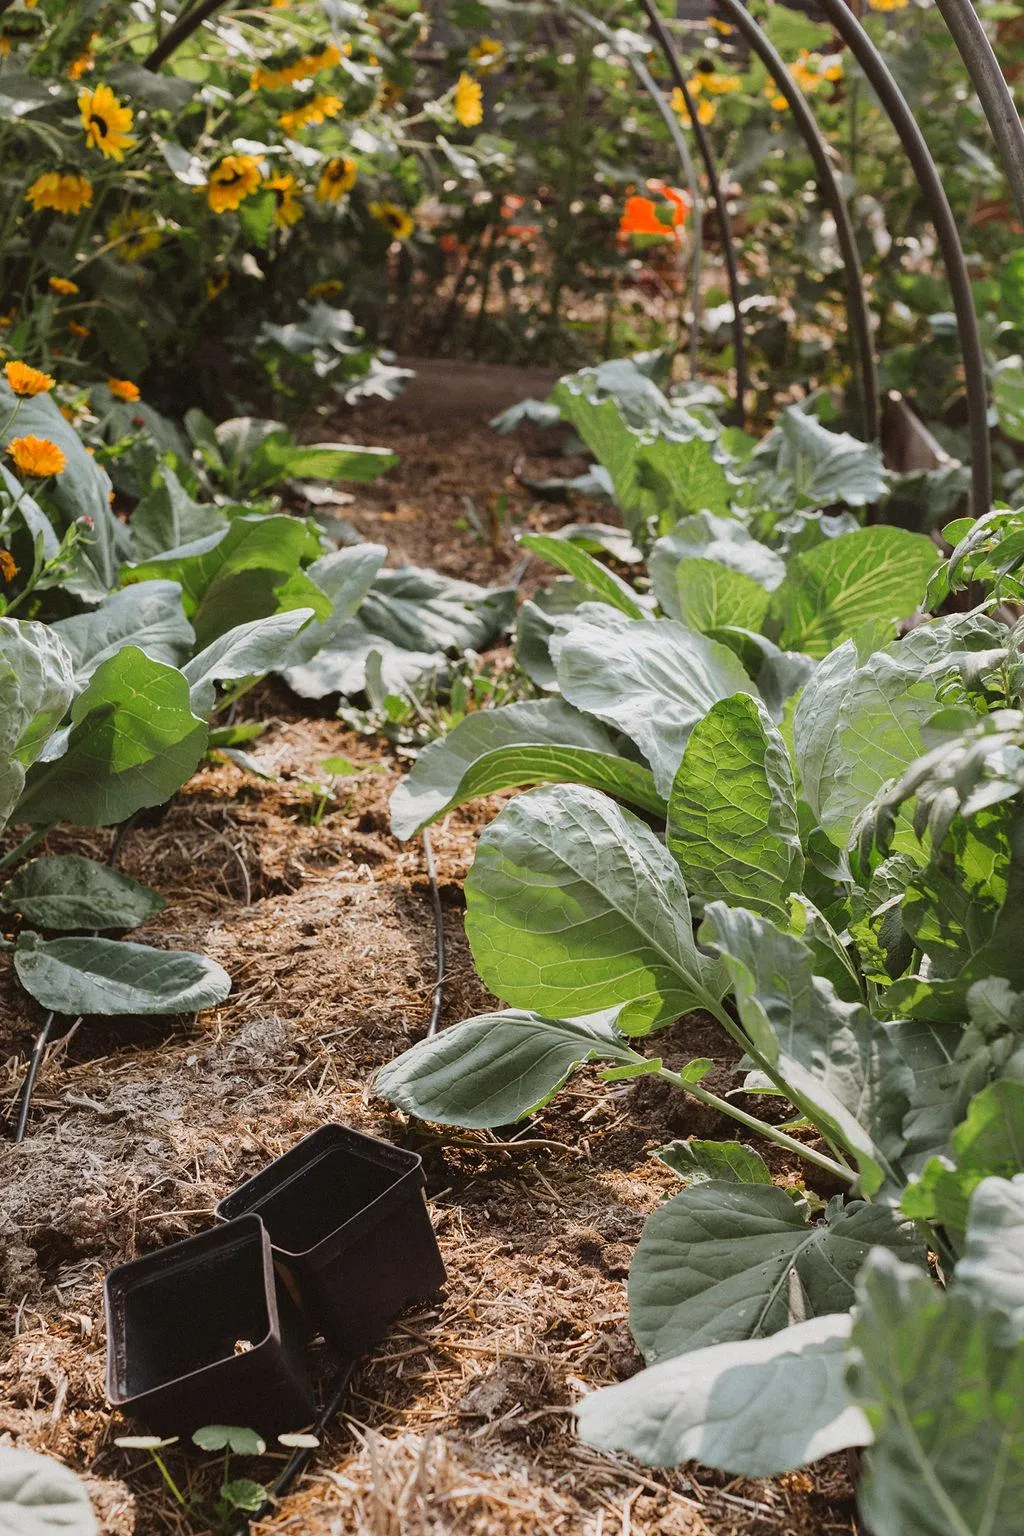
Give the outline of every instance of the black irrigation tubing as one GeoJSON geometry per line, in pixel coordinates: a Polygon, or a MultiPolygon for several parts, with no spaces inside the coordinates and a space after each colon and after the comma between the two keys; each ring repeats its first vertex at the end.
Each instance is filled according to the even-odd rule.
{"type": "Polygon", "coordinates": [[[144,69],[154,72],[207,20],[224,4],[226,0],[200,0],[200,2],[180,17],[144,61],[144,69]]]}
{"type": "Polygon", "coordinates": [[[1000,153],[1004,171],[1020,218],[1024,221],[1024,130],[1012,96],[983,25],[970,0],[936,0],[936,4],[963,60],[987,118],[1000,153]]]}
{"type": "Polygon", "coordinates": [[[429,830],[425,828],[422,834],[435,926],[436,976],[432,1006],[425,1038],[431,1038],[437,1033],[443,1009],[447,966],[444,920],[432,843],[429,830]]]}
{"type": "Polygon", "coordinates": [[[680,90],[701,159],[704,165],[721,235],[730,299],[733,310],[733,343],[736,380],[736,413],[739,425],[743,426],[746,418],[745,401],[747,386],[746,352],[742,313],[740,307],[739,277],[727,206],[722,189],[715,157],[703,125],[698,121],[697,112],[674,43],[653,0],[640,0],[650,27],[662,50],[673,82],[680,90]]]}
{"type": "MultiPolygon", "coordinates": [[[[240,1516],[230,1530],[230,1536],[248,1536],[251,1521],[266,1518],[273,1510],[275,1502],[285,1495],[312,1458],[316,1447],[301,1447],[296,1450],[268,1491],[269,1497],[258,1509],[240,1516]]],[[[320,1440],[337,1414],[343,1402],[357,1364],[356,1359],[348,1359],[331,1380],[326,1400],[310,1432],[320,1440]]]]}
{"type": "Polygon", "coordinates": [[[908,102],[867,32],[842,0],[818,0],[830,22],[852,52],[900,138],[930,212],[950,286],[964,366],[970,442],[973,516],[978,517],[990,510],[992,494],[991,467],[985,363],[969,277],[955,220],[939,172],[908,102]]]}
{"type": "Polygon", "coordinates": [[[26,1135],[32,1096],[37,1076],[44,1057],[52,1026],[56,1015],[52,1010],[47,1016],[34,1044],[33,1050],[18,1099],[16,1122],[10,1138],[15,1143],[22,1143],[26,1135]]]}
{"type": "Polygon", "coordinates": [[[860,402],[864,437],[868,441],[878,439],[880,428],[879,393],[869,313],[864,290],[862,270],[854,232],[847,204],[831,162],[827,145],[805,96],[793,78],[784,60],[739,0],[720,0],[725,17],[737,28],[766,67],[789,106],[814,164],[820,191],[835,221],[838,241],[843,260],[849,335],[860,379],[860,402]]]}

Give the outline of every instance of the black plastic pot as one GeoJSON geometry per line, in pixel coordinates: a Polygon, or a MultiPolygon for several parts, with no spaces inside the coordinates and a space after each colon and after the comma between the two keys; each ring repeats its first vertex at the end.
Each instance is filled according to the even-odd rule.
{"type": "Polygon", "coordinates": [[[244,1425],[267,1435],[303,1428],[316,1415],[314,1396],[304,1357],[302,1320],[289,1297],[278,1292],[270,1239],[260,1220],[252,1215],[220,1226],[114,1269],[107,1277],[105,1291],[108,1347],[107,1390],[108,1400],[160,1435],[186,1435],[211,1422],[244,1425]]]}
{"type": "Polygon", "coordinates": [[[380,1339],[395,1316],[411,1301],[427,1299],[445,1281],[445,1272],[425,1202],[422,1163],[420,1156],[333,1123],[318,1130],[222,1201],[216,1213],[225,1222],[253,1212],[261,1218],[269,1234],[276,1263],[292,1295],[300,1297],[310,1323],[345,1353],[362,1354],[380,1339]]]}

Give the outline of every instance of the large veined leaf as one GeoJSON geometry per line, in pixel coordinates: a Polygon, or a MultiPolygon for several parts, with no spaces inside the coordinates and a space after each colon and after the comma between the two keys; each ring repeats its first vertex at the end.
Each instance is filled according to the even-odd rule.
{"type": "Polygon", "coordinates": [[[829,981],[813,973],[813,954],[806,944],[754,913],[715,902],[709,905],[700,933],[701,942],[721,955],[733,984],[741,1021],[756,1050],[783,1081],[793,1102],[857,1160],[863,1193],[872,1195],[893,1172],[885,1148],[901,1147],[900,1132],[913,1079],[883,1025],[877,1023],[860,1003],[842,1001],[829,981]]]}
{"type": "Polygon", "coordinates": [[[769,1185],[773,1182],[770,1170],[760,1153],[738,1141],[716,1141],[691,1138],[684,1140],[675,1140],[657,1149],[654,1155],[689,1185],[716,1182],[769,1185]]]}
{"type": "Polygon", "coordinates": [[[480,976],[493,993],[512,1005],[559,1017],[581,1017],[624,1004],[618,1025],[626,1034],[643,1033],[689,1010],[720,999],[723,989],[718,967],[700,954],[694,942],[687,891],[674,860],[646,825],[592,789],[563,785],[540,789],[516,798],[482,834],[466,887],[468,908],[466,928],[480,976]]]}
{"type": "Polygon", "coordinates": [[[296,637],[275,669],[287,673],[288,668],[308,661],[337,635],[341,628],[356,612],[371,586],[387,554],[386,546],[377,544],[360,544],[335,551],[313,562],[305,573],[324,593],[332,605],[330,617],[309,622],[296,637]]]}
{"type": "Polygon", "coordinates": [[[21,483],[10,471],[5,464],[0,463],[0,490],[6,490],[10,496],[10,510],[7,515],[12,518],[15,529],[19,521],[28,533],[33,551],[38,550],[46,561],[53,559],[59,551],[60,541],[53,525],[40,506],[21,483]]]}
{"type": "Polygon", "coordinates": [[[9,756],[25,768],[33,762],[64,716],[74,696],[74,672],[72,655],[52,627],[38,622],[0,618],[0,761],[9,756]]]}
{"type": "Polygon", "coordinates": [[[375,1080],[375,1091],[406,1112],[426,1120],[476,1129],[512,1123],[547,1104],[576,1067],[596,1058],[627,1064],[642,1059],[617,1037],[611,1025],[601,1019],[559,1020],[513,1010],[470,1018],[420,1042],[383,1068],[375,1080]]]}
{"type": "MultiPolygon", "coordinates": [[[[682,519],[670,534],[656,541],[649,560],[649,570],[655,593],[662,608],[670,617],[681,619],[679,572],[680,563],[685,560],[702,559],[756,582],[764,591],[770,592],[779,586],[786,574],[786,564],[777,552],[754,539],[744,524],[733,518],[716,516],[706,512],[682,519]]],[[[743,619],[738,621],[746,628],[757,628],[748,618],[743,619]]]]}
{"type": "Polygon", "coordinates": [[[896,527],[876,526],[859,529],[825,541],[791,560],[786,578],[775,594],[773,610],[782,626],[781,646],[823,658],[835,646],[875,621],[896,621],[912,614],[922,602],[929,579],[942,558],[932,540],[896,527]]]}
{"type": "Polygon", "coordinates": [[[25,790],[15,811],[20,820],[41,824],[66,820],[84,826],[103,826],[122,821],[139,809],[163,804],[194,772],[206,749],[209,727],[190,710],[188,682],[178,670],[150,658],[130,644],[101,665],[72,707],[70,731],[63,756],[37,764],[28,772],[25,790]]]}
{"type": "Polygon", "coordinates": [[[1024,1342],[1006,1336],[1006,1317],[963,1285],[944,1292],[917,1271],[881,1249],[870,1258],[858,1286],[858,1309],[852,1337],[855,1352],[849,1375],[850,1391],[868,1417],[875,1438],[860,1491],[861,1510],[873,1536],[1017,1536],[1024,1499],[1024,1342]]]}
{"type": "Polygon", "coordinates": [[[321,553],[318,537],[304,521],[283,516],[237,516],[226,532],[124,569],[121,580],[127,584],[162,578],[181,584],[185,612],[193,624],[198,645],[205,646],[237,624],[299,607],[311,607],[317,618],[328,619],[332,604],[301,569],[303,561],[315,560],[321,553]]]}
{"type": "Polygon", "coordinates": [[[222,512],[213,504],[196,502],[188,495],[172,470],[163,467],[160,472],[160,481],[141,498],[132,514],[129,527],[135,559],[143,560],[166,553],[198,540],[226,531],[228,523],[222,512]]]}
{"type": "Polygon", "coordinates": [[[716,459],[714,446],[697,435],[682,441],[677,433],[657,436],[654,440],[642,446],[636,460],[636,476],[639,486],[652,494],[660,526],[669,527],[684,515],[706,510],[712,515],[726,512],[736,493],[734,484],[724,466],[716,459]]]}
{"type": "Polygon", "coordinates": [[[886,493],[887,483],[880,449],[877,444],[865,444],[848,434],[829,431],[812,415],[794,406],[784,411],[775,430],[761,443],[751,462],[751,468],[760,468],[764,462],[774,460],[774,473],[790,504],[800,507],[824,507],[841,502],[851,506],[862,506],[877,500],[886,493]]]}
{"type": "Polygon", "coordinates": [[[145,1015],[195,1012],[223,1001],[231,989],[230,977],[218,964],[207,957],[190,952],[157,950],[145,945],[100,938],[63,938],[44,940],[32,932],[20,935],[14,955],[15,970],[22,985],[43,1007],[66,1015],[145,1015]]]}
{"type": "Polygon", "coordinates": [[[543,782],[572,782],[585,784],[662,815],[666,805],[657,792],[649,769],[618,754],[612,737],[603,726],[558,699],[516,703],[470,714],[449,734],[423,748],[411,772],[396,789],[391,800],[392,829],[399,838],[409,838],[446,811],[479,796],[505,788],[543,782]]]}
{"type": "Polygon", "coordinates": [[[683,559],[676,568],[677,602],[678,617],[690,628],[705,633],[729,626],[748,626],[755,631],[760,628],[768,612],[770,601],[770,594],[753,578],[706,559],[683,559]]]}
{"type": "Polygon", "coordinates": [[[259,485],[275,483],[283,479],[303,479],[371,483],[399,463],[399,456],[390,449],[346,443],[324,442],[309,445],[289,443],[273,435],[264,440],[256,464],[261,477],[259,485]]]}
{"type": "Polygon", "coordinates": [[[76,685],[82,688],[100,665],[127,644],[134,644],[154,659],[179,667],[190,653],[195,639],[193,628],[183,612],[180,586],[174,581],[154,580],[109,594],[94,610],[54,622],[52,627],[70,651],[74,664],[76,685]]]}
{"type": "Polygon", "coordinates": [[[774,1334],[794,1321],[847,1310],[853,1305],[855,1279],[872,1245],[881,1244],[923,1264],[926,1256],[909,1224],[900,1225],[886,1207],[855,1201],[845,1206],[839,1198],[830,1201],[821,1223],[809,1222],[787,1192],[772,1186],[707,1181],[681,1192],[649,1216],[630,1271],[630,1327],[649,1364],[708,1345],[774,1334]]]}
{"type": "Polygon", "coordinates": [[[10,913],[20,913],[24,921],[45,929],[129,929],[139,926],[167,906],[165,899],[156,892],[104,864],[81,855],[69,854],[37,858],[21,868],[0,890],[0,910],[10,913]]]}
{"type": "Polygon", "coordinates": [[[190,686],[190,709],[201,718],[207,718],[214,708],[217,682],[262,676],[276,667],[304,626],[314,615],[310,608],[297,608],[241,624],[223,633],[181,669],[190,686]]]}
{"type": "Polygon", "coordinates": [[[21,1449],[0,1446],[0,1536],[96,1536],[99,1530],[86,1488],[70,1469],[55,1460],[21,1449]]]}
{"type": "Polygon", "coordinates": [[[590,600],[603,601],[620,610],[633,619],[643,619],[646,615],[629,585],[593,558],[586,550],[567,540],[545,535],[527,534],[520,537],[520,544],[549,563],[555,565],[577,580],[585,590],[590,600]]]}
{"type": "Polygon", "coordinates": [[[669,803],[667,845],[679,863],[690,891],[706,900],[723,899],[787,920],[789,893],[801,887],[803,864],[793,775],[785,743],[761,702],[744,693],[719,701],[693,728],[674,782],[669,803]]]}
{"type": "Polygon", "coordinates": [[[769,1337],[715,1345],[664,1361],[613,1387],[594,1392],[577,1405],[579,1433],[585,1442],[600,1449],[625,1451],[649,1466],[671,1466],[693,1461],[739,1475],[762,1477],[778,1475],[843,1449],[870,1443],[871,1432],[863,1412],[851,1403],[844,1381],[851,1319],[848,1312],[800,1322],[769,1337]]]}
{"type": "MultiPolygon", "coordinates": [[[[1010,1177],[1024,1170],[1024,1084],[1004,1079],[990,1084],[972,1099],[965,1121],[952,1132],[950,1154],[932,1158],[923,1166],[919,1178],[908,1185],[901,1204],[905,1214],[916,1219],[939,1222],[950,1230],[955,1242],[961,1242],[967,1224],[968,1204],[973,1191],[989,1176],[1010,1177]]],[[[947,1078],[947,1095],[951,1091],[947,1078]]]]}
{"type": "Polygon", "coordinates": [[[635,743],[651,766],[659,793],[667,799],[691,730],[717,700],[738,693],[756,694],[755,688],[735,655],[726,647],[667,619],[654,624],[644,621],[628,621],[617,628],[613,645],[604,627],[583,621],[551,641],[561,693],[569,703],[622,732],[635,743]]]}
{"type": "Polygon", "coordinates": [[[357,617],[344,622],[338,632],[310,660],[286,666],[281,672],[291,689],[301,697],[319,699],[335,693],[347,698],[366,691],[370,670],[377,664],[383,692],[396,695],[438,686],[448,674],[449,666],[443,652],[410,650],[367,630],[357,617]]]}
{"type": "Polygon", "coordinates": [[[607,604],[587,601],[587,590],[571,578],[560,578],[549,586],[539,590],[519,608],[516,620],[515,656],[519,667],[539,689],[550,692],[558,691],[558,679],[550,647],[555,637],[565,634],[578,623],[592,623],[610,633],[617,632],[631,621],[618,609],[607,604]]]}
{"type": "Polygon", "coordinates": [[[515,589],[490,589],[414,566],[380,570],[359,611],[359,620],[365,629],[408,651],[461,652],[468,649],[482,650],[510,625],[515,612],[515,589]]]}
{"type": "Polygon", "coordinates": [[[1018,1340],[1024,1339],[1024,1175],[1024,1171],[1009,1179],[990,1177],[977,1186],[972,1195],[964,1252],[955,1267],[954,1286],[988,1302],[1006,1314],[1009,1320],[1008,1334],[1018,1340]]]}

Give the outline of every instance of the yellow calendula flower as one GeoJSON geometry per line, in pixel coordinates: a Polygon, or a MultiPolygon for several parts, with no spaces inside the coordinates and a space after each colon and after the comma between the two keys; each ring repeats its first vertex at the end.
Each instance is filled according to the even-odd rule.
{"type": "Polygon", "coordinates": [[[15,359],[5,364],[4,371],[8,386],[17,396],[30,397],[49,392],[56,383],[55,377],[15,359]]]}
{"type": "Polygon", "coordinates": [[[159,230],[154,226],[154,216],[139,208],[128,208],[114,217],[106,226],[106,241],[112,248],[111,252],[117,259],[127,263],[137,262],[159,246],[161,238],[159,230]]]}
{"type": "Polygon", "coordinates": [[[102,84],[91,90],[85,89],[79,94],[78,103],[87,144],[92,148],[98,149],[104,156],[119,161],[123,160],[125,149],[133,146],[135,141],[130,132],[133,120],[132,110],[120,103],[109,86],[102,84]]]}
{"type": "Polygon", "coordinates": [[[774,111],[781,112],[787,110],[789,105],[787,98],[778,87],[773,80],[769,79],[765,84],[764,93],[774,111]]]}
{"type": "Polygon", "coordinates": [[[488,74],[500,66],[504,53],[504,47],[500,40],[487,36],[482,36],[478,42],[468,50],[468,58],[479,74],[488,74]]]}
{"type": "Polygon", "coordinates": [[[742,80],[740,76],[712,70],[697,71],[690,83],[691,94],[705,94],[713,96],[737,93],[742,90],[742,80]]]}
{"type": "Polygon", "coordinates": [[[10,582],[17,576],[18,568],[16,563],[13,557],[7,549],[0,549],[0,574],[6,582],[10,582]]]}
{"type": "Polygon", "coordinates": [[[29,476],[45,477],[62,473],[66,467],[66,456],[60,448],[48,439],[32,435],[12,438],[7,446],[7,452],[20,472],[29,476]]]}
{"type": "Polygon", "coordinates": [[[77,214],[92,203],[93,195],[92,184],[85,176],[49,171],[40,175],[27,190],[26,198],[37,212],[43,209],[52,209],[61,213],[77,214]]]}
{"type": "Polygon", "coordinates": [[[277,227],[286,228],[296,223],[302,215],[302,206],[297,195],[298,189],[295,176],[288,174],[264,180],[263,186],[274,194],[276,203],[274,215],[274,223],[277,227]]]}
{"type": "Polygon", "coordinates": [[[243,200],[257,191],[262,183],[259,162],[254,156],[246,154],[229,154],[211,170],[206,190],[208,205],[217,214],[237,209],[243,200]]]}
{"type": "Polygon", "coordinates": [[[906,8],[910,5],[910,0],[868,0],[869,7],[874,10],[880,12],[892,12],[906,8]]]}
{"type": "Polygon", "coordinates": [[[464,128],[476,127],[483,120],[483,96],[481,84],[471,76],[463,72],[460,76],[454,89],[453,104],[454,113],[457,121],[464,128]]]}
{"type": "Polygon", "coordinates": [[[286,133],[293,135],[304,127],[321,125],[326,119],[334,117],[342,110],[343,102],[338,96],[329,94],[317,94],[309,101],[296,108],[281,113],[278,118],[279,124],[286,133]]]}
{"type": "Polygon", "coordinates": [[[71,280],[60,276],[49,276],[48,285],[51,291],[60,295],[67,296],[78,294],[80,290],[78,285],[71,280]]]}
{"type": "Polygon", "coordinates": [[[336,202],[354,186],[358,175],[358,169],[355,160],[347,156],[337,156],[327,161],[323,167],[318,182],[315,195],[318,202],[336,202]]]}
{"type": "MultiPolygon", "coordinates": [[[[703,126],[709,125],[715,118],[717,111],[716,103],[712,99],[703,98],[698,95],[696,99],[696,114],[698,122],[703,126]]],[[[671,94],[670,101],[671,106],[685,126],[689,126],[691,121],[682,90],[677,86],[671,94]]]]}
{"type": "Polygon", "coordinates": [[[134,403],[142,397],[137,385],[133,381],[111,377],[107,381],[107,387],[110,393],[117,399],[125,403],[134,403]]]}
{"type": "Polygon", "coordinates": [[[344,284],[340,279],[330,278],[310,285],[306,291],[306,297],[313,300],[326,298],[338,295],[344,290],[344,284]]]}
{"type": "Polygon", "coordinates": [[[396,240],[404,241],[413,233],[415,226],[414,220],[408,212],[395,203],[387,201],[376,201],[368,203],[368,210],[371,216],[386,227],[396,240]]]}
{"type": "Polygon", "coordinates": [[[708,24],[711,29],[720,35],[726,37],[730,36],[734,33],[735,29],[733,25],[716,16],[712,15],[708,17],[708,24]]]}

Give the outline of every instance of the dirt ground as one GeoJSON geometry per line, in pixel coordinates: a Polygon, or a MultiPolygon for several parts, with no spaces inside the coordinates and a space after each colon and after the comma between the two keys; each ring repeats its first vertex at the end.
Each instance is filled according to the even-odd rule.
{"type": "MultiPolygon", "coordinates": [[[[858,1530],[843,1459],[771,1482],[733,1482],[711,1472],[656,1473],[586,1449],[572,1435],[572,1404],[583,1392],[633,1373],[641,1363],[628,1331],[625,1278],[644,1218],[676,1181],[649,1153],[671,1136],[729,1134],[726,1124],[649,1080],[610,1087],[586,1071],[513,1140],[476,1132],[444,1134],[411,1124],[372,1094],[373,1072],[424,1033],[436,982],[433,921],[422,844],[400,845],[390,836],[386,802],[402,771],[387,750],[327,717],[300,713],[284,690],[266,686],[247,699],[247,711],[273,723],[253,751],[272,781],[224,764],[206,766],[159,817],[129,830],[119,866],[163,892],[170,904],[140,937],[212,955],[234,978],[229,1000],[194,1020],[89,1020],[55,1043],[40,1078],[27,1141],[0,1147],[0,1442],[52,1453],[86,1475],[108,1536],[194,1536],[217,1529],[209,1514],[219,1468],[172,1448],[168,1465],[197,1506],[182,1514],[143,1453],[112,1444],[131,1427],[105,1407],[102,1281],[108,1267],[210,1225],[214,1204],[240,1181],[325,1121],[339,1121],[421,1151],[448,1282],[435,1301],[402,1318],[354,1379],[345,1410],[311,1468],[259,1533],[350,1536],[837,1536],[858,1530]],[[319,763],[339,754],[354,764],[318,817],[319,763]]],[[[343,510],[362,532],[388,541],[396,554],[486,581],[503,581],[519,557],[510,541],[466,546],[459,497],[505,487],[526,519],[533,499],[517,490],[513,469],[524,445],[463,421],[450,433],[413,403],[360,414],[363,440],[390,443],[408,456],[402,471],[343,510]]],[[[479,828],[502,803],[497,798],[448,816],[433,833],[450,958],[442,1025],[489,1006],[464,939],[462,886],[479,828]]],[[[0,1115],[13,1105],[42,1012],[18,988],[0,955],[0,1115]]],[[[698,1020],[658,1038],[667,1060],[710,1055],[724,1084],[731,1065],[725,1041],[698,1020]]],[[[108,853],[113,833],[58,831],[45,850],[108,853]]],[[[272,1479],[279,1461],[236,1462],[232,1475],[272,1479]]],[[[526,459],[556,473],[535,442],[526,459]]]]}

